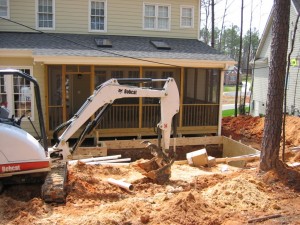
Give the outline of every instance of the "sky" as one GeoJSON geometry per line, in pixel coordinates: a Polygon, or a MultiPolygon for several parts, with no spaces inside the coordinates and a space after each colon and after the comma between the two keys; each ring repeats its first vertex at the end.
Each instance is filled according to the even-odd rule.
{"type": "MultiPolygon", "coordinates": [[[[253,10],[252,20],[252,31],[254,26],[259,30],[260,37],[262,34],[267,21],[273,4],[273,0],[244,0],[243,30],[244,35],[250,29],[251,7],[251,1],[253,10]]],[[[233,24],[238,25],[239,28],[241,24],[241,0],[227,0],[227,8],[225,20],[224,26],[228,27],[233,24]]],[[[215,0],[216,5],[215,6],[215,26],[221,28],[224,12],[226,0],[215,0]]]]}

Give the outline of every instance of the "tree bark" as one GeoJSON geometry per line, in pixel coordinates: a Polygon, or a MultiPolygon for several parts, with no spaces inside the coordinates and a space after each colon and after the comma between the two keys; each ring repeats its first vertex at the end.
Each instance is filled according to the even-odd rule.
{"type": "Polygon", "coordinates": [[[242,48],[243,38],[242,40],[243,34],[243,16],[244,0],[242,0],[241,5],[241,20],[240,35],[239,44],[240,42],[239,51],[238,68],[237,75],[236,86],[235,103],[235,117],[237,117],[238,111],[237,104],[238,106],[238,96],[240,80],[240,74],[241,62],[242,48]]]}
{"type": "Polygon", "coordinates": [[[262,143],[260,162],[260,171],[268,171],[272,169],[276,169],[281,163],[279,157],[280,144],[282,127],[283,107],[285,77],[285,75],[287,61],[287,53],[289,29],[290,0],[274,0],[274,5],[272,31],[273,36],[271,44],[271,55],[269,71],[269,78],[267,100],[266,115],[265,119],[264,132],[262,143]]]}

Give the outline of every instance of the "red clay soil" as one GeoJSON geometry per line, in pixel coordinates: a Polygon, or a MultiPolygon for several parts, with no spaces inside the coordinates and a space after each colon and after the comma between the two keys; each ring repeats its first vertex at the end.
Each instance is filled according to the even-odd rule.
{"type": "MultiPolygon", "coordinates": [[[[226,136],[230,136],[236,140],[241,140],[245,143],[250,143],[254,148],[260,149],[260,147],[263,135],[264,123],[264,117],[240,116],[236,117],[226,117],[222,119],[222,135],[226,136]]],[[[300,146],[300,117],[288,116],[286,118],[286,148],[300,146]]]]}
{"type": "MultiPolygon", "coordinates": [[[[258,172],[258,161],[247,164],[246,168],[234,168],[225,164],[219,164],[212,168],[204,167],[199,168],[186,165],[172,165],[172,177],[169,182],[162,185],[156,184],[139,173],[132,167],[121,167],[87,165],[83,163],[78,163],[68,168],[68,181],[67,186],[68,194],[66,204],[59,205],[55,204],[46,204],[40,197],[40,185],[18,185],[7,187],[0,197],[0,224],[50,224],[94,224],[117,225],[140,225],[144,224],[153,225],[195,225],[202,224],[212,225],[263,224],[276,225],[283,224],[300,225],[300,192],[292,188],[280,179],[277,174],[272,171],[262,174],[258,172]],[[108,183],[107,178],[119,179],[131,183],[134,187],[134,191],[128,191],[108,183]]],[[[262,137],[263,118],[242,117],[232,118],[223,119],[223,132],[237,139],[247,140],[254,143],[259,143],[262,137]]],[[[299,118],[288,117],[287,140],[291,146],[299,146],[299,118]]],[[[300,167],[296,167],[294,171],[300,171],[300,167]]]]}

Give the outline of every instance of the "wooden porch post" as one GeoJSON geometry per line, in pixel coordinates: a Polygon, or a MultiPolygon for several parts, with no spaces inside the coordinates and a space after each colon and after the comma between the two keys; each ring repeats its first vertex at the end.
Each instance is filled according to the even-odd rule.
{"type": "Polygon", "coordinates": [[[62,86],[61,84],[62,88],[62,97],[63,113],[63,121],[64,123],[67,119],[66,110],[67,112],[66,105],[66,86],[65,88],[66,80],[66,65],[62,65],[62,86]]]}
{"type": "Polygon", "coordinates": [[[46,117],[45,122],[46,132],[48,135],[50,130],[49,127],[49,87],[48,89],[49,82],[48,65],[45,65],[44,69],[44,73],[46,78],[44,81],[45,93],[45,119],[46,117]]]}
{"type": "Polygon", "coordinates": [[[179,127],[182,128],[183,118],[183,103],[184,87],[184,67],[181,67],[180,78],[181,82],[180,83],[180,107],[179,122],[179,127]]]}
{"type": "MultiPolygon", "coordinates": [[[[143,100],[140,96],[139,101],[139,128],[142,128],[142,102],[143,100]]],[[[142,78],[143,76],[143,68],[141,65],[139,69],[140,70],[139,77],[142,78]]]]}
{"type": "Polygon", "coordinates": [[[219,74],[220,76],[220,86],[219,91],[220,89],[219,100],[219,112],[218,129],[218,136],[222,135],[221,134],[222,120],[222,105],[223,93],[223,89],[224,77],[225,71],[224,69],[228,67],[226,65],[225,68],[223,68],[219,74]]]}

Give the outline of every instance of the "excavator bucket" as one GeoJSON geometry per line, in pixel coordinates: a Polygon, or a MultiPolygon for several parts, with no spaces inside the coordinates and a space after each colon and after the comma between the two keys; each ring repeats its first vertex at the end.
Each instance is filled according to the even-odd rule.
{"type": "Polygon", "coordinates": [[[136,161],[133,165],[134,168],[142,174],[147,177],[151,179],[155,182],[161,184],[168,182],[170,177],[171,177],[171,165],[173,164],[174,160],[169,159],[165,153],[158,147],[154,144],[148,143],[148,148],[154,156],[151,160],[147,160],[143,159],[136,161]]]}

